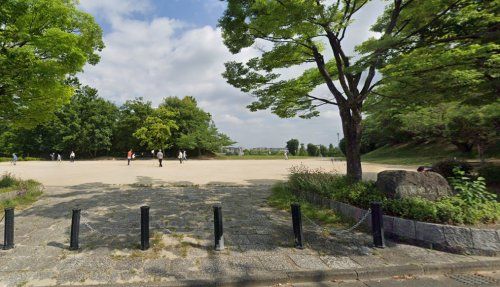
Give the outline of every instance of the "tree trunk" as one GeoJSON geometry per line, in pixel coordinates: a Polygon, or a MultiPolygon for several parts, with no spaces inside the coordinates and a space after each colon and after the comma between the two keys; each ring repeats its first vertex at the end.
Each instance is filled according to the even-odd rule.
{"type": "Polygon", "coordinates": [[[361,136],[361,116],[360,112],[351,110],[344,108],[339,107],[342,123],[344,136],[346,143],[346,152],[347,172],[347,176],[356,181],[361,181],[362,177],[362,171],[360,154],[361,136]]]}

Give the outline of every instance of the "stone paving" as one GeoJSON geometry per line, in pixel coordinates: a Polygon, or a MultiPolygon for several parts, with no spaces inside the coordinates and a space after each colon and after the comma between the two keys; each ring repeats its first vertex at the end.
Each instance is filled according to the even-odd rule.
{"type": "MultiPolygon", "coordinates": [[[[269,207],[266,200],[270,193],[269,186],[147,187],[111,185],[94,183],[67,187],[49,187],[43,197],[29,209],[16,211],[15,226],[15,248],[7,251],[0,250],[0,286],[36,286],[154,282],[158,283],[185,279],[218,280],[225,278],[245,278],[249,276],[260,276],[268,278],[285,278],[289,271],[352,269],[362,267],[392,266],[412,264],[472,262],[491,258],[450,254],[407,245],[388,242],[388,247],[384,249],[371,248],[371,236],[358,232],[327,238],[313,226],[304,221],[306,246],[303,250],[294,249],[290,213],[269,207]],[[212,205],[221,202],[223,207],[226,250],[219,252],[213,251],[213,219],[212,205]],[[139,251],[140,205],[150,205],[152,248],[147,251],[139,251]],[[80,239],[81,251],[69,251],[69,234],[72,208],[81,208],[83,212],[80,239]]],[[[3,221],[0,225],[0,238],[3,238],[3,221]]]]}

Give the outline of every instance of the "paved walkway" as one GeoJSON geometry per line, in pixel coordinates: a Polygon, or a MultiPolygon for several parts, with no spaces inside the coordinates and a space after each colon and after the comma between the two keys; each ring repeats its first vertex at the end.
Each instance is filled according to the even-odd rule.
{"type": "MultiPolygon", "coordinates": [[[[261,186],[231,187],[140,187],[97,184],[83,184],[65,188],[61,187],[48,187],[45,195],[32,208],[16,212],[16,246],[14,250],[0,251],[0,286],[40,286],[82,284],[139,283],[143,282],[165,283],[181,280],[225,280],[229,278],[244,279],[249,277],[287,280],[289,274],[299,275],[307,271],[329,271],[417,264],[476,262],[493,258],[455,255],[402,244],[388,243],[387,249],[372,249],[370,236],[363,233],[354,233],[327,239],[310,225],[305,226],[306,249],[298,250],[293,248],[292,235],[289,212],[274,210],[265,203],[269,193],[269,187],[261,186]],[[212,250],[213,223],[211,205],[222,201],[224,217],[225,236],[227,249],[221,253],[212,250]],[[76,207],[85,211],[84,218],[95,231],[83,224],[80,237],[82,250],[78,252],[68,251],[71,210],[76,207]],[[138,250],[139,234],[140,206],[145,204],[151,206],[152,248],[145,252],[138,250]]],[[[0,223],[0,238],[3,238],[4,223],[0,223]]]]}

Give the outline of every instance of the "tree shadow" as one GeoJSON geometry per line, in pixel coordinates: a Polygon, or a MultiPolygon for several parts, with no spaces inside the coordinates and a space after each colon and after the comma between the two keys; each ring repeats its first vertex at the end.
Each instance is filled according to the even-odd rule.
{"type": "MultiPolygon", "coordinates": [[[[256,257],[260,254],[315,254],[341,256],[357,255],[362,256],[367,254],[365,249],[370,243],[366,235],[357,233],[341,236],[325,237],[321,230],[304,220],[304,240],[307,251],[294,250],[293,231],[289,212],[277,210],[267,205],[266,200],[270,194],[268,185],[277,181],[263,179],[248,181],[249,185],[234,187],[238,184],[215,182],[209,185],[199,187],[190,182],[182,182],[188,187],[154,186],[163,183],[147,177],[141,177],[138,184],[152,184],[152,186],[120,186],[97,183],[80,184],[46,194],[43,201],[17,215],[20,223],[23,219],[40,218],[49,222],[60,222],[58,239],[42,238],[34,240],[40,242],[48,241],[47,246],[63,249],[68,249],[71,215],[72,209],[82,209],[80,229],[80,252],[105,249],[109,255],[117,251],[138,252],[140,240],[140,206],[147,204],[150,208],[150,229],[152,250],[134,255],[142,259],[161,258],[163,252],[174,253],[179,262],[188,260],[194,254],[204,254],[201,258],[210,262],[214,267],[199,267],[222,277],[227,268],[237,268],[243,275],[255,272],[255,264],[247,262],[231,263],[230,257],[256,257]],[[224,220],[224,234],[227,250],[219,253],[213,252],[213,214],[212,205],[222,203],[224,220]],[[155,237],[158,233],[162,239],[155,243],[155,237]],[[160,242],[167,237],[168,241],[160,242]],[[61,232],[65,237],[61,238],[61,232]]],[[[147,272],[154,273],[160,271],[150,267],[147,272]]],[[[168,272],[173,276],[179,276],[180,272],[168,272]]],[[[39,236],[52,236],[43,231],[39,236]]]]}

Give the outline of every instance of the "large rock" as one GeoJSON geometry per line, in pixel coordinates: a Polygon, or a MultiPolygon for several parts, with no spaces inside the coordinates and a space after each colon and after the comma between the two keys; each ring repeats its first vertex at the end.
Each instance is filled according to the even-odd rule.
{"type": "Polygon", "coordinates": [[[386,194],[388,198],[394,198],[398,199],[403,198],[409,198],[418,196],[424,198],[434,201],[442,197],[453,194],[451,188],[445,179],[440,174],[432,172],[417,172],[401,170],[389,170],[378,173],[376,182],[377,188],[386,194]]]}

